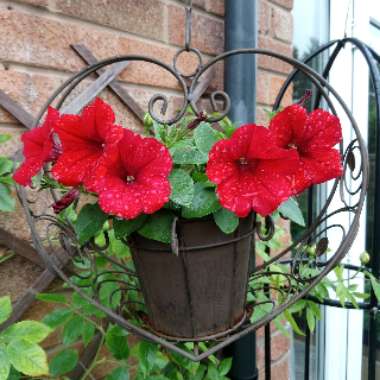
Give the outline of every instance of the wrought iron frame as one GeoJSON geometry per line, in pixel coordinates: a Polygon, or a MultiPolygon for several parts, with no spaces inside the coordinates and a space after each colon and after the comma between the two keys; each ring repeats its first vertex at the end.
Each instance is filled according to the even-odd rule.
{"type": "MultiPolygon", "coordinates": [[[[304,297],[340,262],[351,246],[358,231],[360,214],[363,208],[368,180],[368,161],[366,148],[358,127],[348,107],[327,80],[328,70],[320,75],[306,64],[273,51],[262,49],[240,49],[226,52],[204,63],[200,52],[190,46],[191,23],[187,23],[185,48],[178,51],[174,57],[172,66],[153,58],[140,55],[129,55],[110,58],[89,66],[67,80],[54,92],[40,112],[35,122],[35,126],[39,124],[48,107],[55,102],[56,109],[61,109],[71,93],[80,83],[98,70],[110,65],[121,62],[143,62],[157,65],[176,78],[183,95],[182,107],[172,116],[167,116],[169,100],[163,93],[154,94],[148,103],[148,111],[154,120],[161,124],[172,125],[179,121],[190,107],[196,116],[203,120],[213,123],[221,120],[229,113],[230,101],[228,94],[223,91],[214,91],[209,98],[214,114],[209,117],[197,104],[195,90],[203,75],[217,63],[237,55],[262,55],[280,60],[294,67],[295,71],[291,74],[281,90],[273,108],[278,109],[281,101],[296,72],[302,72],[317,89],[319,102],[323,99],[332,113],[336,114],[336,104],[340,107],[347,117],[355,137],[349,144],[340,146],[343,159],[344,175],[334,181],[330,194],[314,220],[310,217],[306,232],[297,240],[263,264],[257,267],[250,277],[250,281],[275,274],[283,276],[287,285],[280,290],[287,300],[283,303],[276,305],[276,300],[270,300],[273,308],[266,316],[253,323],[247,320],[235,330],[222,335],[206,337],[211,347],[202,353],[196,341],[191,349],[185,348],[179,339],[166,339],[150,330],[148,326],[142,327],[131,322],[137,316],[133,308],[127,308],[131,301],[123,299],[122,306],[115,310],[100,303],[98,299],[88,297],[84,290],[73,281],[73,266],[64,270],[60,264],[60,258],[52,254],[57,238],[68,257],[74,262],[78,258],[90,263],[90,269],[97,271],[93,264],[94,254],[99,255],[118,268],[101,274],[93,273],[92,287],[98,294],[103,283],[113,281],[123,285],[122,289],[127,295],[129,291],[139,292],[136,273],[127,266],[106,254],[108,243],[101,247],[96,244],[94,240],[82,247],[77,241],[72,226],[48,213],[39,214],[33,211],[33,201],[24,188],[17,187],[17,191],[31,229],[33,244],[48,268],[57,274],[87,301],[106,314],[110,321],[144,338],[157,343],[192,360],[198,361],[207,357],[262,326],[266,325],[277,316],[297,301],[304,297]],[[324,254],[328,242],[325,237],[326,232],[334,228],[340,230],[342,234],[340,243],[331,257],[324,261],[319,255],[312,264],[320,269],[319,275],[304,279],[298,271],[299,264],[303,262],[306,248],[314,242],[325,248],[319,253],[324,254]],[[196,54],[198,63],[192,75],[181,72],[177,64],[179,56],[185,52],[196,54]],[[347,231],[340,224],[327,225],[328,219],[341,213],[349,215],[351,223],[347,231]],[[275,262],[286,262],[289,267],[289,273],[276,273],[267,269],[275,262]],[[117,280],[105,279],[98,281],[105,273],[123,276],[117,280]],[[340,201],[340,207],[331,211],[331,203],[338,196],[340,201]],[[42,236],[41,231],[36,225],[40,222],[47,224],[46,233],[42,236]],[[125,317],[125,309],[132,314],[133,318],[125,317]],[[160,102],[160,115],[155,111],[160,102]],[[292,255],[291,259],[283,260],[287,255],[292,255]],[[221,102],[223,108],[217,109],[221,102]]],[[[272,239],[276,228],[272,218],[268,216],[265,220],[266,233],[262,233],[257,222],[253,232],[258,239],[265,241],[272,239]]],[[[248,305],[249,312],[261,303],[248,305]]],[[[51,190],[51,197],[57,200],[57,194],[51,190]]],[[[109,300],[111,304],[115,293],[111,293],[109,300]]],[[[189,251],[200,247],[186,247],[189,251]]],[[[77,278],[81,278],[81,274],[74,273],[77,278]]],[[[343,43],[338,41],[338,47],[343,43]]]]}

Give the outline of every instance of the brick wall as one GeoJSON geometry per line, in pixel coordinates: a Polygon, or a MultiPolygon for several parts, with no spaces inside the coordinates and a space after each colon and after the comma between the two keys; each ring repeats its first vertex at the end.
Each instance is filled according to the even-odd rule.
{"type": "MultiPolygon", "coordinates": [[[[16,0],[12,1],[0,1],[0,88],[17,101],[34,117],[55,88],[72,74],[86,66],[69,46],[74,43],[85,43],[98,59],[134,53],[153,56],[169,64],[178,48],[182,46],[184,37],[184,20],[183,1],[167,0],[16,0]]],[[[291,56],[292,26],[292,0],[259,0],[259,47],[273,50],[291,56]]],[[[194,0],[192,45],[202,52],[205,60],[223,51],[224,41],[224,0],[194,0]]],[[[154,66],[134,63],[121,75],[121,79],[131,93],[146,111],[150,96],[160,90],[168,95],[174,109],[181,98],[177,83],[171,76],[154,66]]],[[[270,107],[290,67],[286,64],[261,55],[258,60],[257,108],[258,122],[265,123],[267,119],[265,109],[270,107]]],[[[272,353],[273,377],[277,380],[288,379],[289,343],[279,332],[273,331],[273,349],[272,353]]],[[[14,118],[0,107],[0,133],[6,132],[18,137],[23,130],[14,118]]],[[[139,128],[139,123],[112,94],[106,93],[107,100],[114,104],[119,120],[127,121],[129,128],[139,128]]],[[[21,217],[5,218],[0,215],[0,227],[17,229],[19,236],[28,237],[28,231],[21,217]]],[[[259,367],[263,368],[263,334],[258,332],[258,347],[259,367]]],[[[18,146],[14,140],[1,149],[0,154],[13,153],[18,146]]],[[[213,84],[214,88],[222,86],[222,67],[218,68],[213,84]]],[[[285,104],[291,103],[291,91],[286,95],[285,104]]],[[[190,70],[193,63],[191,59],[184,69],[190,70]]]]}

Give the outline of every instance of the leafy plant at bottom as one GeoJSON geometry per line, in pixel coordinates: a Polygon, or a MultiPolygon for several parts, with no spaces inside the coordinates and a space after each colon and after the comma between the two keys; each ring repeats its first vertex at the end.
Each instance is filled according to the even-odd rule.
{"type": "MultiPolygon", "coordinates": [[[[46,352],[38,345],[51,333],[52,329],[45,324],[34,321],[22,321],[13,324],[0,333],[0,380],[7,380],[12,370],[31,377],[49,375],[49,370],[46,352]]],[[[6,322],[11,315],[12,311],[12,307],[10,297],[0,297],[0,324],[6,322]]]]}

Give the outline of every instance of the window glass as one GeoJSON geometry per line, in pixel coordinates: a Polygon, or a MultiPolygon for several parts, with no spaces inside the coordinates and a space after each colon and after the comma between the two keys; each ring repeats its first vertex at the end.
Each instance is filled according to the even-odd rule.
{"type": "MultiPolygon", "coordinates": [[[[294,25],[293,44],[293,56],[302,61],[317,49],[329,40],[329,0],[295,0],[293,8],[293,21],[294,25]]],[[[305,376],[305,358],[306,346],[305,337],[295,336],[293,343],[293,368],[294,370],[293,379],[298,380],[304,380],[305,376]]],[[[316,92],[309,80],[302,74],[298,74],[294,81],[293,92],[293,101],[295,102],[301,99],[307,89],[312,90],[312,97],[306,105],[310,107],[313,103],[316,92]]],[[[311,380],[317,379],[317,361],[316,336],[311,336],[309,378],[311,380]]],[[[319,55],[318,57],[310,61],[309,65],[319,72],[323,71],[323,63],[325,59],[324,55],[319,55]]],[[[308,197],[306,193],[297,198],[306,218],[307,210],[308,197]]],[[[300,231],[296,225],[291,225],[292,238],[296,238],[300,231]]],[[[317,204],[317,197],[313,196],[314,209],[316,210],[317,204]]],[[[307,325],[301,320],[297,322],[305,329],[307,325]]]]}

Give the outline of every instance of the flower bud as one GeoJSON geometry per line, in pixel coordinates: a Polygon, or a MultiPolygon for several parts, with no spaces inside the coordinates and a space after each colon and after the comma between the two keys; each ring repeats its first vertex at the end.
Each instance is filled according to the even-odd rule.
{"type": "Polygon", "coordinates": [[[146,113],[144,117],[144,126],[148,129],[152,128],[153,124],[153,119],[149,113],[146,113]]]}
{"type": "Polygon", "coordinates": [[[360,256],[360,260],[362,265],[365,265],[369,263],[371,258],[368,252],[364,251],[360,256]]]}
{"type": "Polygon", "coordinates": [[[55,214],[58,214],[62,211],[68,207],[79,197],[80,193],[78,189],[77,188],[73,188],[68,192],[59,200],[52,205],[53,210],[55,214]]]}

